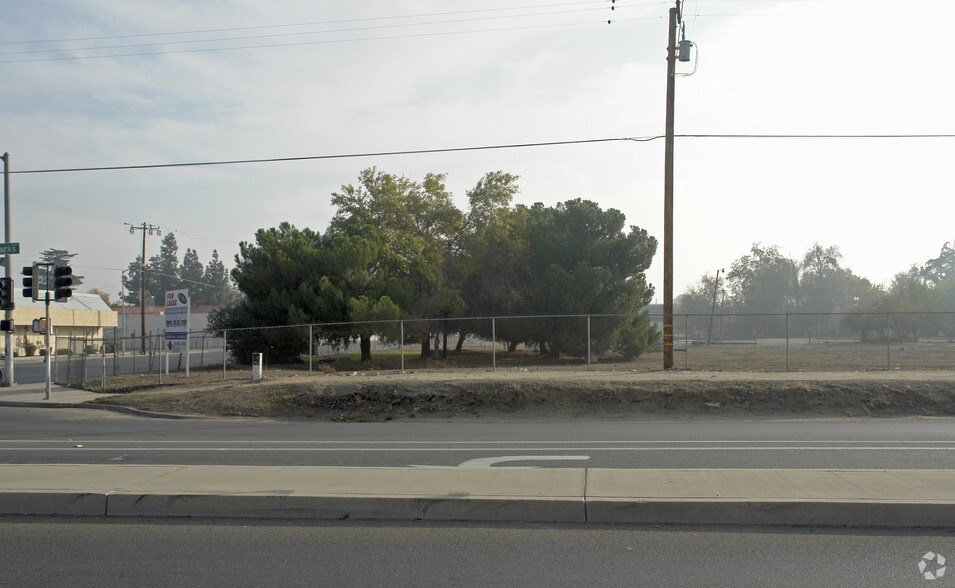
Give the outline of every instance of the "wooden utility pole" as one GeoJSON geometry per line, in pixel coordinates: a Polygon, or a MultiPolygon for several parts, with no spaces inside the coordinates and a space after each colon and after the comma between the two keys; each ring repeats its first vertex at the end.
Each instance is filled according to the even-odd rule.
{"type": "Polygon", "coordinates": [[[675,7],[669,10],[667,73],[666,119],[665,136],[664,227],[663,253],[664,257],[663,302],[663,369],[671,369],[674,363],[673,352],[673,194],[674,138],[675,78],[675,69],[677,57],[677,33],[680,19],[679,0],[675,7]]]}
{"type": "Polygon", "coordinates": [[[136,230],[142,231],[142,250],[140,280],[141,340],[141,351],[144,356],[146,353],[145,314],[145,275],[146,259],[145,255],[146,247],[146,239],[147,231],[150,236],[155,231],[161,236],[161,228],[144,222],[140,225],[134,225],[126,223],[130,228],[130,234],[134,234],[136,230]]]}

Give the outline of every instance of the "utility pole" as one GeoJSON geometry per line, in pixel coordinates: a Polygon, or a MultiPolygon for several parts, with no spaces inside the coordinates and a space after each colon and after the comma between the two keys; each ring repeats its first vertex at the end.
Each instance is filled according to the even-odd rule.
{"type": "Polygon", "coordinates": [[[671,369],[674,363],[673,352],[673,178],[674,156],[675,77],[677,55],[676,40],[680,19],[680,0],[676,0],[676,6],[669,9],[669,20],[667,58],[667,85],[666,108],[665,146],[664,212],[664,234],[663,253],[664,257],[663,308],[663,369],[671,369]]]}
{"type": "MultiPolygon", "coordinates": [[[[4,211],[5,215],[4,224],[4,243],[11,243],[11,214],[9,180],[9,164],[10,158],[9,153],[5,153],[1,156],[4,165],[3,172],[4,194],[4,211]]],[[[1,386],[8,387],[14,385],[13,338],[13,331],[5,331],[4,336],[5,350],[4,365],[1,386]]],[[[5,271],[3,275],[7,278],[11,278],[11,267],[12,261],[11,256],[8,252],[4,259],[5,271]]],[[[4,313],[4,320],[12,321],[12,310],[7,309],[4,313]]]]}
{"type": "Polygon", "coordinates": [[[145,265],[146,259],[145,255],[146,247],[146,239],[147,231],[150,236],[156,231],[157,236],[161,234],[161,227],[144,222],[139,225],[133,225],[129,223],[125,223],[129,228],[130,234],[134,234],[136,230],[142,231],[142,254],[141,258],[140,287],[141,341],[141,352],[144,356],[146,352],[145,317],[145,265]]]}

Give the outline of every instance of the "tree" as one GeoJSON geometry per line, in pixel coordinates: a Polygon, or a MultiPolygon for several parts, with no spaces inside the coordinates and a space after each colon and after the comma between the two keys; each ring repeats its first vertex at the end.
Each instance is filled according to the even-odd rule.
{"type": "MultiPolygon", "coordinates": [[[[523,260],[526,253],[527,209],[523,207],[511,208],[511,200],[518,191],[517,176],[496,170],[483,176],[467,194],[469,205],[460,233],[452,242],[447,274],[449,282],[459,291],[468,315],[480,317],[515,314],[523,296],[523,260]]],[[[466,334],[473,333],[490,339],[492,331],[489,321],[459,321],[455,323],[459,334],[456,350],[460,353],[466,334]]],[[[515,345],[519,341],[504,322],[495,334],[501,339],[515,345]]]]}
{"type": "Polygon", "coordinates": [[[950,243],[946,242],[943,246],[938,257],[928,260],[925,265],[921,270],[921,275],[924,281],[932,286],[937,287],[949,282],[955,274],[955,242],[950,243]]]}
{"type": "MultiPolygon", "coordinates": [[[[736,309],[746,313],[769,315],[780,315],[795,310],[797,306],[798,284],[798,274],[795,262],[781,254],[777,246],[763,247],[757,243],[752,246],[750,255],[744,256],[734,262],[730,271],[727,275],[727,280],[736,309]]],[[[740,322],[732,328],[736,337],[776,337],[785,336],[786,329],[785,322],[778,316],[765,316],[745,322],[740,322]]]]}
{"type": "MultiPolygon", "coordinates": [[[[426,317],[450,315],[464,306],[455,290],[449,287],[446,278],[446,256],[452,241],[460,232],[462,214],[454,205],[445,186],[445,174],[427,174],[421,183],[368,168],[360,173],[358,186],[343,185],[341,191],[332,194],[332,203],[338,208],[328,228],[331,233],[353,234],[361,230],[375,230],[381,240],[380,256],[371,272],[382,289],[378,294],[388,297],[406,315],[426,317]]],[[[422,357],[430,353],[430,332],[420,332],[422,357]]]]}
{"type": "MultiPolygon", "coordinates": [[[[616,209],[603,210],[595,203],[577,198],[548,208],[538,203],[529,209],[526,264],[527,296],[523,303],[524,314],[612,314],[630,317],[604,322],[604,327],[591,332],[591,352],[598,353],[614,349],[628,356],[640,355],[657,336],[646,314],[635,315],[652,300],[653,288],[646,283],[645,273],[656,251],[657,241],[644,230],[632,225],[625,233],[625,216],[616,209]]],[[[587,349],[586,338],[563,327],[553,319],[542,319],[527,327],[528,340],[537,344],[543,352],[554,354],[567,353],[582,357],[587,349]]]]}
{"type": "Polygon", "coordinates": [[[205,301],[206,297],[204,291],[206,286],[203,280],[204,276],[204,269],[197,252],[191,248],[187,248],[182,263],[177,272],[182,288],[188,288],[191,299],[199,301],[205,301]]]}
{"type": "Polygon", "coordinates": [[[236,294],[231,284],[229,276],[224,264],[220,259],[217,250],[213,250],[211,259],[206,266],[203,275],[202,281],[204,285],[202,289],[204,300],[207,304],[216,305],[223,305],[233,302],[236,294]]]}
{"type": "MultiPolygon", "coordinates": [[[[64,264],[69,265],[72,259],[78,255],[77,253],[70,253],[66,250],[54,249],[48,249],[39,253],[41,261],[45,263],[58,264],[64,264]]],[[[84,277],[74,273],[71,277],[73,281],[73,289],[78,287],[84,282],[84,277]]],[[[40,289],[52,289],[46,285],[46,272],[40,272],[40,289]]]]}
{"type": "Polygon", "coordinates": [[[168,231],[162,239],[159,253],[149,259],[147,266],[147,291],[152,293],[155,306],[165,306],[165,291],[182,289],[183,285],[179,277],[178,245],[174,233],[168,231]]]}
{"type": "Polygon", "coordinates": [[[840,266],[842,255],[837,246],[823,248],[819,243],[815,243],[807,252],[799,266],[800,273],[799,286],[799,310],[816,313],[845,312],[865,304],[877,294],[877,290],[868,280],[855,275],[848,269],[840,266]]]}
{"type": "MultiPolygon", "coordinates": [[[[353,233],[327,233],[322,235],[307,228],[300,230],[288,223],[282,223],[278,228],[257,230],[255,243],[241,242],[232,276],[244,297],[236,306],[217,313],[217,325],[232,325],[225,328],[326,323],[344,323],[352,321],[376,321],[397,318],[399,309],[386,296],[378,294],[383,288],[386,277],[373,271],[382,252],[380,237],[370,228],[356,228],[353,233]]],[[[328,327],[315,335],[333,343],[342,343],[360,339],[363,360],[370,360],[370,338],[375,333],[392,334],[390,329],[344,325],[340,324],[328,327]]],[[[278,354],[288,356],[307,348],[307,337],[301,331],[291,336],[272,337],[266,332],[247,335],[278,354]]],[[[235,345],[244,349],[248,343],[239,332],[235,345]]]]}

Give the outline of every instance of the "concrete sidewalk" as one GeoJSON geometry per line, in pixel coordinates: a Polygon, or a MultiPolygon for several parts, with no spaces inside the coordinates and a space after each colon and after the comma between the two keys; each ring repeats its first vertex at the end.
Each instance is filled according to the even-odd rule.
{"type": "Polygon", "coordinates": [[[109,396],[112,394],[101,394],[72,388],[51,383],[51,399],[46,399],[45,382],[23,384],[19,383],[9,387],[0,387],[0,406],[43,406],[76,405],[103,396],[109,396]]]}
{"type": "Polygon", "coordinates": [[[329,519],[377,519],[688,524],[904,526],[955,527],[955,470],[770,470],[742,469],[708,470],[543,469],[373,468],[238,466],[71,465],[0,465],[0,513],[41,515],[310,518],[329,519]]]}

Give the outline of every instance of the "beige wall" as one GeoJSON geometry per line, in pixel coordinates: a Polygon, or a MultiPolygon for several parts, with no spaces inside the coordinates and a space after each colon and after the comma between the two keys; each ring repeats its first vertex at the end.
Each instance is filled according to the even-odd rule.
{"type": "MultiPolygon", "coordinates": [[[[52,335],[61,338],[58,345],[61,349],[67,346],[67,337],[81,338],[86,337],[92,339],[91,344],[98,348],[103,335],[103,327],[115,327],[117,323],[117,313],[112,311],[103,311],[57,308],[50,306],[50,320],[53,326],[52,335]]],[[[14,353],[18,356],[26,355],[25,344],[29,342],[37,346],[37,355],[44,344],[44,333],[32,333],[32,320],[45,317],[45,309],[18,306],[13,312],[14,328],[14,353]]],[[[75,352],[81,350],[82,344],[74,345],[75,352]]],[[[51,347],[56,339],[51,337],[51,347]]]]}

